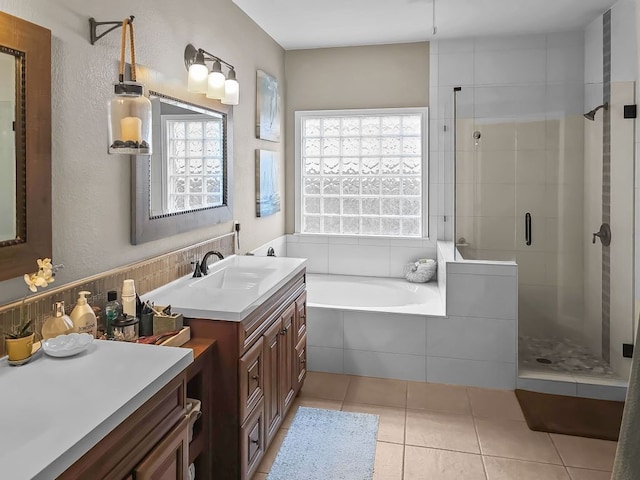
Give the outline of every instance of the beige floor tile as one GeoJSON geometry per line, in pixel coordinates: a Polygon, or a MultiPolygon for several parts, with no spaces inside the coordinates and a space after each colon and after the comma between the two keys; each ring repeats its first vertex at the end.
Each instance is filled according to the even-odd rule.
{"type": "Polygon", "coordinates": [[[408,382],[407,401],[407,408],[425,410],[446,412],[460,414],[470,414],[471,411],[468,397],[466,387],[422,382],[408,382]]]}
{"type": "Polygon", "coordinates": [[[379,419],[377,439],[380,442],[386,442],[404,444],[405,438],[405,409],[375,405],[348,403],[345,402],[342,407],[342,411],[365,413],[378,415],[379,419]]]}
{"type": "Polygon", "coordinates": [[[567,467],[567,470],[571,479],[572,480],[611,480],[611,473],[607,472],[575,468],[571,467],[567,467]]]}
{"type": "Polygon", "coordinates": [[[308,372],[303,387],[299,396],[343,401],[345,397],[350,381],[351,377],[347,375],[334,374],[318,372],[308,372]]]}
{"type": "Polygon", "coordinates": [[[567,435],[551,434],[551,437],[565,465],[567,466],[606,471],[612,471],[617,442],[572,436],[567,435]]]}
{"type": "Polygon", "coordinates": [[[440,412],[432,412],[413,410],[407,410],[406,431],[406,444],[417,446],[459,451],[469,453],[480,453],[479,447],[472,417],[463,415],[458,415],[440,412]]]}
{"type": "Polygon", "coordinates": [[[406,407],[407,381],[396,380],[368,377],[352,377],[344,401],[350,403],[363,403],[404,408],[406,407]]]}
{"type": "Polygon", "coordinates": [[[484,462],[488,480],[569,480],[569,477],[564,466],[539,463],[505,458],[489,457],[484,456],[484,462]]]}
{"type": "Polygon", "coordinates": [[[524,421],[493,419],[475,419],[481,450],[484,455],[496,456],[538,462],[563,465],[552,442],[547,433],[531,431],[524,421]]]}
{"type": "Polygon", "coordinates": [[[467,390],[473,415],[480,418],[495,418],[517,420],[524,420],[523,414],[514,392],[506,390],[499,390],[470,387],[467,390]]]}
{"type": "Polygon", "coordinates": [[[270,470],[274,462],[278,452],[283,442],[285,437],[288,430],[281,428],[277,433],[257,469],[256,472],[263,473],[269,473],[270,470]]]}
{"type": "Polygon", "coordinates": [[[293,404],[287,414],[284,421],[281,426],[281,428],[289,428],[297,411],[298,407],[303,406],[303,407],[316,408],[330,410],[340,410],[342,407],[342,401],[330,400],[308,397],[299,397],[295,399],[293,404]]]}
{"type": "Polygon", "coordinates": [[[481,456],[472,454],[425,448],[407,445],[405,449],[404,480],[486,480],[481,456]]]}
{"type": "Polygon", "coordinates": [[[395,444],[393,443],[377,442],[376,448],[373,480],[402,480],[403,476],[403,457],[404,445],[395,444]]]}
{"type": "Polygon", "coordinates": [[[262,473],[258,472],[252,477],[252,480],[265,480],[267,479],[267,475],[266,473],[262,473]]]}

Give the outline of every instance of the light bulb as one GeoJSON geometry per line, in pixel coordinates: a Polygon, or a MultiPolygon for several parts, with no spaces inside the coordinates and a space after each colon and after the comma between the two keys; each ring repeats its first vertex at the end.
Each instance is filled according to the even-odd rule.
{"type": "Polygon", "coordinates": [[[188,84],[187,88],[188,92],[195,93],[207,93],[207,87],[208,69],[205,64],[194,63],[189,67],[188,80],[188,84]]]}

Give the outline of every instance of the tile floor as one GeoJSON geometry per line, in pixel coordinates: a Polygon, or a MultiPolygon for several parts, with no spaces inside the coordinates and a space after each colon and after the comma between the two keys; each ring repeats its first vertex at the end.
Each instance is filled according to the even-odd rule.
{"type": "Polygon", "coordinates": [[[616,442],[529,431],[514,393],[507,391],[323,373],[309,372],[303,388],[254,476],[253,480],[265,480],[298,407],[302,406],[376,414],[380,416],[373,480],[609,480],[616,448],[616,442]]]}

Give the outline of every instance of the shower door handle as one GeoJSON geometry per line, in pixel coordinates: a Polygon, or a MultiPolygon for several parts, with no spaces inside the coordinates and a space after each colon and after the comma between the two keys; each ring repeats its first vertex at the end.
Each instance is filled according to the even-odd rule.
{"type": "Polygon", "coordinates": [[[531,215],[528,211],[525,215],[525,244],[529,247],[532,243],[532,219],[531,215]]]}

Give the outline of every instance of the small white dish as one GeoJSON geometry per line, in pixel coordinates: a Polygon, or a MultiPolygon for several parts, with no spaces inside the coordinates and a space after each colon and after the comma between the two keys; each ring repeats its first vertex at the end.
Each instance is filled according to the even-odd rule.
{"type": "Polygon", "coordinates": [[[42,341],[42,348],[47,355],[55,357],[67,357],[79,354],[87,348],[93,341],[93,336],[87,333],[72,333],[57,336],[57,337],[45,340],[42,341]]]}

